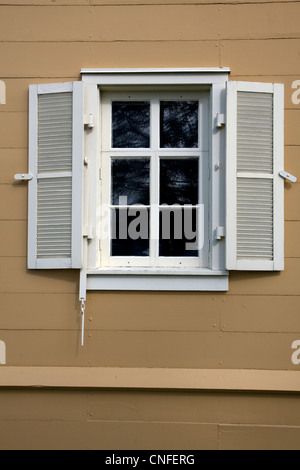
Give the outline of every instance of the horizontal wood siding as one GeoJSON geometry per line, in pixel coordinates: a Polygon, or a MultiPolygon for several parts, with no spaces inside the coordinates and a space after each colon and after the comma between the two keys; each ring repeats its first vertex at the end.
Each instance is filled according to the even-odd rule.
{"type": "Polygon", "coordinates": [[[23,449],[96,449],[113,450],[117,449],[130,450],[171,450],[266,449],[298,449],[300,426],[299,403],[299,395],[274,395],[265,393],[209,392],[189,392],[103,391],[62,390],[58,391],[42,390],[0,390],[1,449],[17,449],[20,442],[23,449]]]}
{"type": "MultiPolygon", "coordinates": [[[[234,0],[125,0],[0,0],[0,79],[6,84],[6,104],[0,104],[0,339],[6,343],[7,366],[107,367],[283,370],[300,372],[300,366],[292,363],[292,342],[300,339],[300,210],[300,105],[292,102],[293,82],[300,79],[300,30],[299,25],[300,5],[299,1],[259,0],[254,2],[234,0]],[[285,183],[285,271],[279,273],[231,272],[228,293],[207,293],[87,292],[85,348],[80,348],[80,306],[78,300],[78,271],[27,271],[26,266],[27,222],[27,184],[13,180],[14,173],[27,172],[28,124],[28,84],[79,81],[81,68],[164,67],[231,67],[230,80],[276,82],[285,84],[285,169],[299,177],[296,184],[285,183]]],[[[0,393],[0,448],[50,448],[159,449],[300,448],[299,394],[238,392],[211,392],[106,390],[2,389],[0,393]]]]}

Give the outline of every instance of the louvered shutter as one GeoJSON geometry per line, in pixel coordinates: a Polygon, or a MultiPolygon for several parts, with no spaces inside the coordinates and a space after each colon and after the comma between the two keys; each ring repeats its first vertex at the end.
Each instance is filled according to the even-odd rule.
{"type": "Polygon", "coordinates": [[[83,152],[83,86],[81,82],[41,85],[31,85],[29,92],[29,173],[33,176],[29,183],[28,224],[28,268],[33,269],[66,268],[80,268],[82,264],[82,184],[83,152]]]}
{"type": "Polygon", "coordinates": [[[227,86],[226,157],[226,261],[228,270],[284,270],[284,181],[279,175],[279,171],[283,169],[284,149],[283,131],[284,121],[283,85],[264,83],[228,82],[227,86]]]}

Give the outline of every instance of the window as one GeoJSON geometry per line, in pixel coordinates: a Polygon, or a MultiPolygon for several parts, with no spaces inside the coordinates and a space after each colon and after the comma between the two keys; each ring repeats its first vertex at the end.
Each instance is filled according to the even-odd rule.
{"type": "Polygon", "coordinates": [[[208,107],[209,95],[208,91],[193,93],[156,92],[138,93],[104,92],[101,98],[102,124],[101,166],[102,172],[101,199],[102,216],[101,249],[101,266],[208,267],[208,208],[209,202],[208,179],[209,152],[208,143],[208,107]]]}
{"type": "Polygon", "coordinates": [[[275,84],[232,82],[228,80],[229,69],[130,70],[82,70],[82,82],[30,86],[29,174],[28,267],[32,269],[73,268],[85,270],[88,289],[173,290],[228,290],[228,270],[283,270],[283,180],[278,174],[283,168],[283,86],[275,84]]]}

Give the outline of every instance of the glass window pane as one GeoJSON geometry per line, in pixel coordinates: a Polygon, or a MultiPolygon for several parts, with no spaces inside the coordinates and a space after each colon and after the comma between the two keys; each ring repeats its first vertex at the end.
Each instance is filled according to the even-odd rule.
{"type": "Polygon", "coordinates": [[[160,204],[198,204],[199,168],[199,162],[198,158],[186,158],[182,159],[160,159],[160,204]]]}
{"type": "Polygon", "coordinates": [[[150,102],[136,102],[116,101],[112,103],[112,148],[150,148],[150,102]]]}
{"type": "Polygon", "coordinates": [[[160,148],[198,148],[198,101],[161,101],[160,106],[160,148]]]}
{"type": "Polygon", "coordinates": [[[172,257],[197,257],[199,253],[198,251],[197,228],[197,209],[195,208],[164,207],[160,212],[159,248],[159,256],[172,257]]]}
{"type": "Polygon", "coordinates": [[[121,209],[111,209],[111,225],[112,237],[111,244],[111,256],[149,256],[149,208],[123,208],[121,209]]]}
{"type": "Polygon", "coordinates": [[[111,172],[112,176],[112,195],[111,200],[113,205],[127,205],[138,204],[149,205],[150,201],[150,190],[149,186],[150,182],[150,159],[146,158],[134,159],[127,159],[113,159],[112,162],[111,172]]]}

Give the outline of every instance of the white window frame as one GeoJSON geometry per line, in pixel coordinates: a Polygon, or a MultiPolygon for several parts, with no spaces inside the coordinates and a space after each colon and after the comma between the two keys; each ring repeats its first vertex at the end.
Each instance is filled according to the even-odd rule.
{"type": "Polygon", "coordinates": [[[225,143],[224,117],[226,113],[226,86],[229,72],[229,68],[211,68],[204,69],[85,69],[81,71],[84,88],[84,113],[88,122],[88,116],[93,115],[93,127],[88,127],[84,139],[85,157],[84,186],[84,211],[83,232],[85,239],[83,250],[83,264],[87,277],[86,288],[92,290],[155,290],[202,291],[228,291],[228,276],[225,259],[225,218],[226,214],[225,199],[225,143]],[[139,87],[166,91],[174,89],[188,91],[205,89],[210,91],[209,106],[209,198],[210,202],[208,231],[210,244],[209,251],[209,264],[207,268],[191,267],[101,267],[99,246],[101,235],[99,209],[102,201],[100,188],[103,171],[100,165],[102,123],[100,110],[101,92],[111,90],[139,89],[139,87]]]}
{"type": "Polygon", "coordinates": [[[208,209],[209,205],[208,194],[208,167],[209,153],[208,130],[208,91],[190,92],[156,92],[152,91],[146,92],[104,92],[101,101],[102,116],[101,159],[102,177],[101,181],[102,205],[105,209],[105,215],[108,215],[110,203],[111,177],[111,169],[110,160],[120,158],[138,158],[142,157],[150,159],[150,194],[151,202],[149,207],[150,211],[150,257],[136,257],[132,256],[124,257],[110,256],[110,243],[109,224],[102,224],[100,237],[101,249],[100,263],[102,267],[136,267],[140,266],[155,267],[176,267],[180,268],[195,267],[207,267],[208,263],[208,209]],[[158,251],[159,226],[158,221],[160,208],[158,199],[159,187],[159,159],[183,159],[188,157],[198,159],[199,163],[199,204],[195,207],[198,212],[199,228],[203,230],[203,234],[199,229],[198,240],[200,245],[199,256],[195,257],[165,257],[159,256],[158,251]],[[170,149],[159,148],[159,100],[194,100],[199,101],[199,136],[200,148],[170,149]],[[112,134],[111,123],[111,104],[113,100],[120,101],[148,101],[150,105],[151,118],[150,141],[150,147],[143,149],[115,149],[111,147],[111,138],[112,134]]]}

